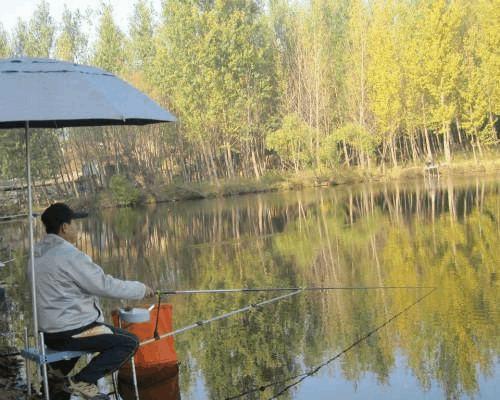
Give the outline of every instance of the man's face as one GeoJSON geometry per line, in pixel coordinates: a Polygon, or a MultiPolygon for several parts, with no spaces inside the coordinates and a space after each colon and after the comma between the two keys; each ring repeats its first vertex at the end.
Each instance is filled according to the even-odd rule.
{"type": "Polygon", "coordinates": [[[73,244],[75,244],[77,240],[77,231],[75,225],[70,222],[71,223],[63,223],[60,228],[59,235],[60,236],[67,241],[73,244]]]}

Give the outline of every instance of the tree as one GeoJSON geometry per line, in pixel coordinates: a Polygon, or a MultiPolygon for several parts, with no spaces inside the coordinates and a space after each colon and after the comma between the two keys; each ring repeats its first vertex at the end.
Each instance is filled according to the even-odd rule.
{"type": "Polygon", "coordinates": [[[469,27],[465,40],[465,48],[466,60],[463,64],[464,73],[463,80],[466,84],[462,92],[463,110],[466,116],[464,120],[469,131],[475,135],[477,146],[481,152],[481,144],[490,145],[498,143],[497,134],[495,126],[500,110],[499,104],[500,98],[500,89],[498,83],[498,77],[500,73],[500,56],[497,50],[500,34],[497,29],[492,28],[491,21],[500,18],[500,12],[495,1],[487,0],[480,0],[470,4],[466,4],[468,12],[469,27]]]}
{"type": "Polygon", "coordinates": [[[61,31],[56,41],[55,53],[57,58],[73,62],[85,62],[86,51],[88,40],[82,28],[84,17],[82,13],[78,10],[72,11],[65,6],[62,16],[62,26],[61,31]]]}
{"type": "Polygon", "coordinates": [[[28,27],[25,21],[20,18],[19,17],[15,26],[12,37],[12,50],[13,56],[19,57],[26,56],[26,44],[28,37],[28,27]]]}
{"type": "Polygon", "coordinates": [[[264,138],[262,133],[266,130],[267,121],[275,106],[273,99],[275,92],[274,53],[269,45],[269,32],[261,17],[262,11],[258,2],[251,0],[236,2],[225,0],[215,2],[214,6],[207,14],[207,34],[204,42],[203,54],[207,62],[208,72],[211,79],[207,82],[211,100],[209,111],[209,128],[220,137],[221,152],[228,175],[234,176],[238,167],[234,154],[244,155],[238,159],[242,161],[243,170],[252,170],[257,178],[261,175],[254,155],[260,156],[264,151],[258,149],[264,138]],[[244,157],[245,153],[254,157],[244,157]]]}
{"type": "MultiPolygon", "coordinates": [[[[348,54],[346,61],[349,66],[346,76],[346,82],[348,95],[346,104],[344,106],[346,110],[346,122],[360,126],[364,132],[368,132],[368,123],[369,115],[367,88],[368,49],[367,48],[368,29],[370,18],[366,3],[362,0],[352,0],[348,10],[348,26],[347,24],[348,37],[346,45],[348,54]]],[[[370,167],[370,156],[359,149],[359,163],[363,166],[370,167]]]]}
{"type": "Polygon", "coordinates": [[[129,26],[129,33],[130,39],[128,43],[128,58],[127,62],[130,64],[130,68],[134,71],[138,71],[147,72],[154,58],[155,52],[154,39],[155,27],[153,9],[150,2],[146,0],[138,0],[134,5],[134,11],[129,26]]]}
{"type": "Polygon", "coordinates": [[[260,174],[258,159],[264,153],[262,132],[266,131],[266,124],[274,109],[275,77],[273,52],[269,45],[268,30],[260,18],[261,10],[258,3],[252,0],[246,0],[240,2],[220,1],[204,4],[194,2],[172,1],[165,3],[163,18],[157,39],[158,48],[155,60],[155,80],[162,93],[168,93],[181,119],[182,132],[189,141],[201,154],[210,177],[216,181],[221,173],[230,177],[235,175],[239,169],[243,174],[252,171],[257,178],[260,174]]]}
{"type": "Polygon", "coordinates": [[[344,88],[344,69],[347,1],[334,2],[317,0],[301,5],[286,5],[279,2],[273,2],[273,20],[278,42],[280,76],[284,79],[281,109],[284,115],[296,113],[314,129],[315,135],[311,136],[309,144],[310,151],[314,156],[314,166],[320,167],[320,150],[322,138],[329,134],[339,123],[340,116],[339,107],[343,100],[344,88]]]}
{"type": "Polygon", "coordinates": [[[44,0],[42,0],[37,6],[28,24],[27,34],[24,51],[25,51],[26,55],[33,57],[50,57],[54,42],[55,24],[51,15],[50,14],[49,4],[44,0]]]}
{"type": "Polygon", "coordinates": [[[400,61],[399,66],[400,75],[401,95],[400,99],[402,110],[401,124],[406,134],[411,138],[419,134],[427,159],[432,160],[433,154],[429,118],[430,99],[427,92],[424,88],[425,76],[422,66],[424,62],[425,52],[422,44],[422,35],[423,25],[425,20],[419,7],[411,2],[399,2],[395,19],[397,39],[396,50],[400,61]]]}
{"type": "Polygon", "coordinates": [[[368,56],[370,61],[367,68],[368,99],[375,118],[375,124],[378,134],[382,136],[384,143],[389,145],[393,166],[398,166],[395,140],[400,131],[403,115],[401,99],[402,72],[400,68],[399,50],[397,41],[398,37],[394,22],[396,15],[395,5],[393,1],[379,1],[374,3],[372,21],[368,33],[368,56]]]}
{"type": "Polygon", "coordinates": [[[7,33],[3,27],[3,26],[0,22],[0,58],[4,58],[9,56],[11,52],[10,45],[8,39],[7,33]]]}
{"type": "Polygon", "coordinates": [[[201,162],[205,165],[203,177],[217,179],[214,162],[208,150],[209,134],[206,128],[206,115],[204,111],[209,108],[208,99],[204,87],[207,77],[204,60],[201,56],[201,42],[205,30],[202,13],[197,10],[194,2],[172,1],[164,2],[161,22],[156,39],[156,51],[153,63],[154,67],[150,78],[154,84],[156,97],[169,102],[172,110],[180,119],[180,133],[187,142],[195,146],[200,145],[202,158],[201,162]]]}
{"type": "Polygon", "coordinates": [[[350,121],[355,122],[360,125],[366,126],[368,116],[367,113],[367,86],[366,82],[367,78],[368,54],[367,49],[368,25],[370,18],[368,14],[367,6],[363,0],[351,0],[348,14],[348,37],[347,48],[348,54],[347,63],[351,66],[348,70],[347,81],[350,101],[346,105],[348,109],[350,121]]]}
{"type": "Polygon", "coordinates": [[[461,9],[456,2],[450,2],[446,0],[426,0],[421,3],[422,13],[422,18],[420,49],[421,54],[419,58],[421,62],[421,66],[423,73],[423,85],[431,102],[430,115],[433,126],[443,137],[443,145],[445,158],[448,163],[451,159],[451,131],[450,125],[455,117],[457,110],[457,90],[461,59],[461,41],[460,36],[463,18],[461,9]]]}
{"type": "Polygon", "coordinates": [[[94,50],[92,59],[94,64],[106,70],[116,74],[122,70],[124,63],[124,36],[123,34],[113,19],[113,10],[111,4],[103,4],[98,24],[97,40],[94,46],[94,50]]]}

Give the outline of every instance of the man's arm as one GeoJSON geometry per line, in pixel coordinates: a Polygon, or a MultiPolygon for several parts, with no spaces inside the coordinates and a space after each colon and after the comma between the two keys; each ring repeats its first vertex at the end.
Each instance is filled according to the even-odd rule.
{"type": "Polygon", "coordinates": [[[66,271],[74,282],[81,288],[90,294],[102,297],[136,300],[144,298],[147,294],[148,288],[143,283],[136,281],[126,281],[114,278],[110,275],[105,274],[101,267],[92,262],[91,258],[83,253],[79,253],[68,261],[70,264],[66,271]]]}

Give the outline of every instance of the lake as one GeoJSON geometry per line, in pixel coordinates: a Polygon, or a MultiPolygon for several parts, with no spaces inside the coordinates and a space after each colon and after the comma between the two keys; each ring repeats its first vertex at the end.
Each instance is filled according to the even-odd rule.
{"type": "MultiPolygon", "coordinates": [[[[494,399],[500,379],[500,321],[498,268],[500,264],[500,181],[491,178],[443,179],[435,182],[415,182],[336,187],[242,196],[232,198],[164,204],[143,208],[108,209],[77,222],[80,232],[78,245],[108,272],[118,277],[144,281],[152,287],[166,289],[202,289],[259,287],[334,287],[338,290],[305,291],[247,312],[176,335],[175,344],[180,366],[178,381],[181,399],[267,399],[276,397],[286,399],[443,399],[494,399]]],[[[0,338],[1,343],[21,345],[22,327],[30,318],[30,298],[24,270],[26,226],[21,222],[0,224],[0,235],[12,248],[16,260],[0,271],[13,305],[6,316],[8,333],[0,338]]],[[[173,305],[174,327],[179,327],[284,294],[280,292],[257,293],[173,295],[163,299],[173,305]]],[[[120,303],[103,301],[108,313],[120,303]]],[[[38,220],[35,232],[39,238],[43,232],[38,220]]]]}

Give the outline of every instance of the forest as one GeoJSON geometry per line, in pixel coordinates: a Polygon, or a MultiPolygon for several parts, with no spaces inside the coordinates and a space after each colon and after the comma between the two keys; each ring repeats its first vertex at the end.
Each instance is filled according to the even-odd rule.
{"type": "MultiPolygon", "coordinates": [[[[330,172],[343,168],[381,169],[438,162],[450,164],[457,155],[478,161],[498,151],[499,125],[500,28],[500,5],[498,0],[341,0],[292,1],[288,0],[166,0],[158,11],[146,0],[135,1],[126,30],[117,22],[112,6],[104,2],[98,10],[65,9],[59,21],[53,17],[48,2],[40,1],[29,20],[20,19],[9,33],[0,23],[0,57],[47,57],[94,65],[112,72],[141,90],[177,116],[179,122],[165,125],[60,129],[33,133],[34,155],[33,171],[37,181],[53,183],[60,194],[73,198],[111,186],[145,188],[174,183],[213,182],[230,179],[260,179],[274,173],[292,173],[309,170],[330,172]]],[[[22,132],[0,131],[0,176],[3,181],[24,177],[22,132]]]]}

